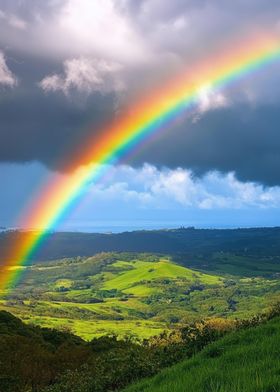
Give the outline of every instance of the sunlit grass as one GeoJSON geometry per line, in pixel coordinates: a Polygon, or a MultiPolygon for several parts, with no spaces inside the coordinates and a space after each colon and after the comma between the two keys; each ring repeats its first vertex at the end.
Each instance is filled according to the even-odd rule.
{"type": "Polygon", "coordinates": [[[163,371],[153,378],[145,380],[133,386],[126,389],[125,392],[221,392],[276,392],[280,390],[280,349],[279,345],[280,337],[280,320],[276,319],[264,325],[246,330],[235,332],[208,346],[199,354],[192,358],[163,371]]]}
{"type": "Polygon", "coordinates": [[[106,334],[112,335],[116,335],[120,338],[128,336],[136,338],[140,337],[143,339],[156,335],[163,331],[165,326],[163,323],[158,323],[145,320],[140,321],[130,320],[132,321],[124,320],[120,321],[108,320],[78,320],[49,317],[36,317],[38,316],[32,318],[31,322],[35,325],[63,330],[68,330],[80,336],[86,340],[90,340],[96,337],[102,336],[106,334]]]}

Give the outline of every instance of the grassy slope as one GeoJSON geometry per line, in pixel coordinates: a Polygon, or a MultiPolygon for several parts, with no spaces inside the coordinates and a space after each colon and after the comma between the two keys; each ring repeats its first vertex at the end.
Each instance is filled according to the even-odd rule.
{"type": "MultiPolygon", "coordinates": [[[[135,261],[132,265],[133,269],[121,273],[117,276],[107,280],[103,287],[106,290],[115,289],[124,290],[129,293],[134,292],[136,287],[141,286],[145,291],[145,285],[138,282],[156,280],[154,279],[165,278],[173,279],[180,278],[186,278],[191,284],[197,279],[203,284],[220,284],[218,277],[205,274],[174,264],[168,260],[163,259],[158,262],[135,261]]],[[[117,262],[113,266],[126,267],[131,266],[131,262],[117,262]]]]}
{"type": "Polygon", "coordinates": [[[276,392],[280,390],[280,319],[277,318],[265,324],[255,328],[232,333],[220,340],[207,346],[203,351],[192,358],[163,371],[153,378],[145,380],[127,389],[126,392],[235,392],[276,392]]]}

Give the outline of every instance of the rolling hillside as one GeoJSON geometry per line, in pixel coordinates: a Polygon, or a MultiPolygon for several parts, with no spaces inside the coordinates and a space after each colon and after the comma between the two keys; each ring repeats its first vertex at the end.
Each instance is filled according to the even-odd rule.
{"type": "Polygon", "coordinates": [[[8,311],[33,324],[48,327],[64,328],[88,340],[96,336],[115,333],[119,336],[129,335],[143,339],[157,334],[166,329],[171,329],[182,324],[210,317],[245,318],[265,310],[279,300],[280,284],[278,277],[248,277],[241,268],[241,274],[233,274],[194,269],[175,263],[171,257],[148,254],[122,253],[104,253],[90,257],[70,258],[38,264],[25,268],[22,283],[7,296],[3,292],[0,301],[0,308],[8,311]]]}
{"type": "Polygon", "coordinates": [[[276,318],[263,325],[253,328],[232,333],[217,341],[207,346],[203,351],[192,358],[184,361],[168,369],[164,370],[152,379],[148,379],[126,389],[125,392],[211,392],[276,392],[280,390],[280,349],[279,345],[280,337],[280,319],[276,318]]]}

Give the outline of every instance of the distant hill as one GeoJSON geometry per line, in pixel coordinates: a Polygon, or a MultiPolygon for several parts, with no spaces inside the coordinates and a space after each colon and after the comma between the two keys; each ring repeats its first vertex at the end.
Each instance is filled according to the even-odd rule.
{"type": "MultiPolygon", "coordinates": [[[[280,261],[280,227],[270,228],[228,229],[224,230],[214,229],[203,229],[185,228],[166,230],[137,231],[114,234],[82,233],[70,233],[62,232],[52,233],[40,249],[34,256],[34,260],[39,261],[79,256],[90,256],[102,252],[147,252],[171,254],[186,254],[190,257],[195,256],[207,256],[216,252],[228,252],[246,256],[273,257],[280,261]]],[[[5,231],[0,234],[0,262],[4,260],[7,247],[17,243],[22,240],[26,233],[18,231],[5,231]]]]}
{"type": "Polygon", "coordinates": [[[164,370],[152,379],[145,380],[134,386],[127,388],[124,392],[225,392],[257,392],[280,391],[280,379],[279,375],[280,363],[279,349],[280,333],[280,319],[278,318],[258,327],[233,333],[207,346],[203,351],[192,358],[184,361],[168,369],[164,370]]]}

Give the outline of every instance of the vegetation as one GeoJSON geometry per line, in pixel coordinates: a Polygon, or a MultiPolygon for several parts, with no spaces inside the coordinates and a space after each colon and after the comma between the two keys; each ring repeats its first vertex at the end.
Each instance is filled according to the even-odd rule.
{"type": "MultiPolygon", "coordinates": [[[[120,237],[120,249],[131,236],[131,249],[145,249],[146,240],[151,248],[172,250],[161,254],[109,252],[92,255],[86,254],[98,242],[101,247],[115,244],[116,237],[112,235],[81,235],[81,243],[77,243],[75,233],[55,233],[41,255],[50,251],[59,259],[40,262],[37,258],[32,265],[22,267],[24,278],[10,293],[0,292],[0,391],[11,392],[100,392],[120,390],[132,384],[128,391],[196,391],[247,391],[266,392],[279,390],[276,377],[279,372],[278,347],[280,320],[280,308],[276,306],[270,311],[271,305],[279,302],[280,278],[280,228],[268,229],[223,231],[186,229],[150,232],[124,233],[120,237]],[[77,244],[85,246],[79,257],[75,256],[77,244]],[[135,385],[136,381],[159,374],[154,380],[150,378],[135,385]],[[163,370],[175,364],[171,369],[163,370]]],[[[19,236],[25,233],[13,232],[2,236],[19,236]]]]}
{"type": "MultiPolygon", "coordinates": [[[[69,258],[50,262],[38,263],[26,268],[22,282],[8,296],[4,292],[0,301],[0,307],[16,315],[26,322],[46,327],[67,329],[87,340],[107,334],[116,334],[120,337],[128,336],[143,339],[157,334],[167,329],[171,330],[176,327],[202,318],[225,317],[230,319],[250,317],[268,308],[273,303],[279,301],[280,283],[277,277],[251,277],[233,274],[194,269],[175,263],[171,257],[151,254],[104,253],[90,257],[69,258]]],[[[234,256],[238,263],[238,256],[234,256]]]]}
{"type": "Polygon", "coordinates": [[[101,392],[119,390],[142,378],[154,375],[163,369],[186,358],[190,358],[208,345],[202,353],[189,361],[161,373],[153,380],[148,380],[132,387],[131,391],[159,391],[164,390],[185,391],[184,387],[189,384],[193,391],[203,391],[207,381],[210,387],[209,391],[228,390],[263,391],[262,386],[279,386],[279,349],[278,345],[280,318],[280,306],[277,306],[268,313],[248,320],[240,321],[225,321],[218,318],[186,325],[169,333],[164,333],[138,344],[129,339],[117,340],[115,336],[97,338],[88,343],[69,333],[25,325],[19,319],[4,311],[0,312],[0,390],[8,392],[101,392]],[[256,389],[241,389],[249,380],[256,389]],[[225,338],[211,345],[208,344],[227,334],[225,338]],[[232,377],[226,377],[228,371],[232,377]],[[230,385],[234,389],[227,389],[230,385]],[[250,359],[250,364],[245,361],[250,359]],[[273,364],[269,361],[273,358],[273,364]]]}
{"type": "Polygon", "coordinates": [[[280,379],[279,375],[280,367],[279,347],[280,335],[280,320],[279,317],[265,324],[259,326],[255,328],[240,330],[228,335],[214,343],[206,347],[203,351],[192,358],[184,361],[179,364],[162,371],[155,377],[141,382],[125,390],[125,392],[168,392],[172,391],[181,392],[227,392],[231,391],[240,392],[275,392],[280,390],[280,379]]]}

